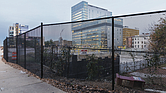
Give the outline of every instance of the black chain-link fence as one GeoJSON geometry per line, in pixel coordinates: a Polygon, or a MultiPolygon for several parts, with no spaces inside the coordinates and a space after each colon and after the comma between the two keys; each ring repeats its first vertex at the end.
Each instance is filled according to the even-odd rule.
{"type": "Polygon", "coordinates": [[[166,31],[165,23],[166,11],[156,11],[158,12],[153,12],[120,16],[115,16],[111,17],[86,20],[74,22],[61,23],[49,24],[43,24],[20,35],[13,37],[8,37],[3,41],[4,47],[4,58],[9,62],[16,63],[34,73],[42,78],[50,78],[55,79],[60,76],[61,77],[73,78],[95,80],[93,79],[107,80],[112,81],[113,87],[114,90],[114,78],[117,76],[114,74],[118,73],[125,76],[135,76],[140,77],[144,79],[146,84],[151,84],[150,79],[152,83],[156,83],[156,78],[161,80],[162,84],[166,84],[165,78],[166,75],[165,70],[166,66],[165,55],[165,46],[155,46],[158,45],[164,45],[165,41],[165,32],[163,32],[159,35],[155,34],[159,36],[164,34],[163,39],[159,38],[155,39],[156,41],[153,40],[155,36],[154,35],[155,32],[160,33],[156,30],[166,31]],[[155,77],[155,79],[152,78],[155,77]]]}

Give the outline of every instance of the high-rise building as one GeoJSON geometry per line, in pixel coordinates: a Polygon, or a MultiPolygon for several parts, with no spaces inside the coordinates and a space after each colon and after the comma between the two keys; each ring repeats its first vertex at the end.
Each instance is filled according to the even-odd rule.
{"type": "Polygon", "coordinates": [[[88,2],[84,1],[81,2],[75,5],[71,8],[71,17],[72,21],[86,20],[89,19],[97,18],[104,17],[108,17],[112,16],[112,12],[109,12],[108,10],[98,7],[91,5],[88,4],[88,2]]]}
{"type": "Polygon", "coordinates": [[[26,33],[24,32],[28,31],[29,27],[28,25],[24,25],[20,24],[19,27],[19,34],[26,33]]]}
{"type": "Polygon", "coordinates": [[[137,28],[133,29],[128,27],[129,26],[124,26],[123,29],[123,44],[125,47],[126,43],[126,38],[129,37],[137,35],[139,35],[139,29],[137,28]]]}
{"type": "Polygon", "coordinates": [[[23,33],[27,31],[28,31],[29,27],[28,29],[28,25],[22,25],[18,23],[14,23],[16,24],[13,24],[13,26],[10,26],[9,29],[9,37],[15,36],[23,33]]]}
{"type": "MultiPolygon", "coordinates": [[[[84,47],[101,48],[107,48],[112,47],[112,19],[106,19],[104,20],[97,20],[85,22],[81,22],[72,24],[72,42],[73,46],[80,47],[84,47]]],[[[88,2],[83,1],[75,5],[71,8],[71,20],[73,21],[77,21],[90,19],[97,18],[106,17],[110,17],[112,16],[112,12],[111,12],[106,9],[101,8],[96,6],[90,5],[89,6],[88,2]]],[[[123,36],[123,19],[117,18],[114,21],[115,32],[114,37],[115,35],[114,41],[115,39],[115,44],[114,42],[115,47],[122,46],[123,39],[122,34],[123,36]]]]}
{"type": "Polygon", "coordinates": [[[16,34],[15,31],[15,27],[14,26],[10,26],[9,29],[9,37],[11,37],[15,35],[16,34]]]}

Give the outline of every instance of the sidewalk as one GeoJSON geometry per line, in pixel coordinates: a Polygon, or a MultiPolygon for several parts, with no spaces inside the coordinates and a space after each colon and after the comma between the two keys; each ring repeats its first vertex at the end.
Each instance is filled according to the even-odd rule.
{"type": "MultiPolygon", "coordinates": [[[[36,78],[31,76],[29,77],[28,78],[28,74],[25,73],[20,70],[16,69],[13,68],[3,62],[2,61],[0,56],[0,93],[65,93],[65,92],[42,81],[36,78]]],[[[0,54],[2,54],[2,52],[0,49],[0,54]]]]}

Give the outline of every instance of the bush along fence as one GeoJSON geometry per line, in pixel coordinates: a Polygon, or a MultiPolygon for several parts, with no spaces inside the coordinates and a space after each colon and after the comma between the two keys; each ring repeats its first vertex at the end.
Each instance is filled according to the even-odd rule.
{"type": "MultiPolygon", "coordinates": [[[[69,76],[69,77],[76,78],[87,78],[88,76],[88,79],[98,78],[107,77],[105,76],[110,76],[112,74],[111,69],[112,67],[111,64],[112,66],[111,61],[112,59],[107,57],[103,59],[101,58],[94,59],[93,60],[93,55],[89,57],[92,57],[92,58],[88,60],[89,59],[82,59],[81,61],[77,61],[77,55],[75,55],[72,57],[72,61],[69,66],[70,68],[69,73],[70,71],[69,76]],[[91,70],[94,69],[94,71],[91,70]]],[[[115,61],[115,73],[118,73],[119,71],[119,57],[118,55],[115,61]]]]}
{"type": "MultiPolygon", "coordinates": [[[[78,21],[50,24],[42,24],[26,32],[13,37],[8,37],[3,41],[4,51],[4,59],[9,62],[12,62],[18,64],[26,69],[43,78],[53,78],[56,76],[64,76],[68,78],[86,78],[90,80],[98,78],[103,78],[107,77],[112,78],[112,89],[114,90],[115,77],[115,73],[119,73],[119,68],[121,72],[123,67],[125,72],[126,72],[146,67],[153,66],[155,65],[149,65],[151,61],[158,60],[152,58],[156,56],[151,57],[152,60],[145,58],[147,62],[143,61],[139,62],[134,61],[130,63],[120,63],[120,57],[121,55],[119,50],[124,49],[123,42],[128,39],[123,39],[123,32],[125,35],[125,30],[123,31],[125,27],[128,29],[133,27],[138,31],[136,27],[140,27],[141,31],[144,29],[149,29],[148,25],[154,22],[158,23],[158,20],[166,17],[166,11],[157,11],[153,12],[135,14],[118,16],[114,16],[94,19],[78,21]],[[115,54],[116,50],[119,54],[116,57],[115,54]],[[142,26],[145,28],[141,28],[142,26]],[[140,65],[140,67],[137,66],[140,65]]],[[[144,47],[148,48],[147,42],[141,41],[137,41],[139,40],[132,36],[126,45],[127,48],[139,48],[143,49],[144,47]],[[130,42],[131,40],[135,40],[136,41],[130,42]],[[139,47],[140,42],[142,44],[139,47]]],[[[166,26],[161,23],[162,27],[166,26]]],[[[156,64],[157,61],[152,63],[156,64]]],[[[163,47],[158,49],[164,49],[163,47]]],[[[147,37],[143,39],[148,39],[147,37]]],[[[159,60],[157,64],[160,62],[159,60]]]]}

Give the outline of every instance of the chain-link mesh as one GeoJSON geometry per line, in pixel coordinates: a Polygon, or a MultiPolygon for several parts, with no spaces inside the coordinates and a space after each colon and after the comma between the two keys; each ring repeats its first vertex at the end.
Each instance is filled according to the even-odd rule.
{"type": "MultiPolygon", "coordinates": [[[[112,70],[114,67],[114,77],[116,73],[117,73],[126,78],[131,77],[139,77],[145,81],[145,88],[157,88],[152,85],[156,84],[160,86],[157,87],[166,90],[162,87],[166,84],[165,78],[166,75],[165,70],[166,66],[165,49],[166,40],[165,36],[166,26],[165,28],[166,12],[160,13],[150,13],[131,15],[119,16],[89,20],[74,22],[54,24],[45,24],[38,27],[18,36],[6,38],[3,43],[4,43],[4,58],[8,61],[16,63],[43,78],[58,79],[66,77],[69,78],[75,78],[87,80],[93,80],[110,81],[116,78],[112,79],[112,70]],[[112,41],[112,38],[112,29],[114,29],[114,37],[112,41]],[[13,60],[16,51],[17,59],[13,60]],[[112,54],[114,54],[114,59],[112,59],[112,54]],[[114,42],[114,47],[112,46],[112,42],[114,42]],[[114,62],[114,66],[112,66],[112,62],[114,62]],[[43,30],[43,36],[41,35],[43,30]],[[114,20],[114,22],[111,21],[114,20]]],[[[127,86],[127,82],[121,82],[121,85],[127,86]]]]}

